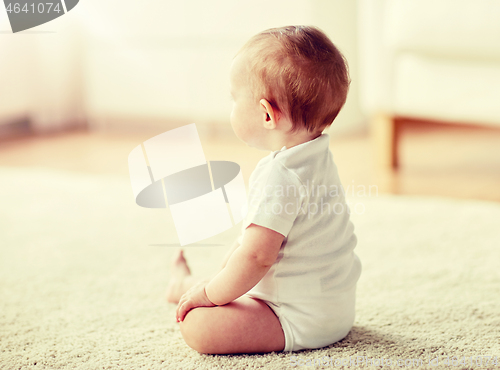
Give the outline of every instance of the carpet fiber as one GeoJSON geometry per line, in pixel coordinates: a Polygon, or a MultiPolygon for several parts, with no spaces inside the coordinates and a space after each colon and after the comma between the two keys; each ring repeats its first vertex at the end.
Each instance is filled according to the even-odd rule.
{"type": "MultiPolygon", "coordinates": [[[[357,295],[357,315],[354,328],[345,340],[325,348],[292,353],[219,356],[199,354],[185,345],[174,317],[175,305],[165,303],[164,294],[169,277],[169,261],[176,248],[171,247],[177,240],[168,211],[141,208],[135,205],[128,178],[60,172],[45,169],[0,168],[0,369],[179,369],[246,368],[280,369],[311,365],[315,368],[353,368],[358,367],[373,368],[377,365],[426,368],[480,368],[500,368],[500,204],[476,201],[463,201],[434,198],[390,196],[351,197],[354,221],[359,242],[356,250],[363,264],[357,295]],[[488,361],[488,356],[498,356],[498,365],[488,361]]],[[[195,275],[214,273],[238,230],[236,227],[205,242],[213,246],[187,247],[185,254],[195,275]]]]}

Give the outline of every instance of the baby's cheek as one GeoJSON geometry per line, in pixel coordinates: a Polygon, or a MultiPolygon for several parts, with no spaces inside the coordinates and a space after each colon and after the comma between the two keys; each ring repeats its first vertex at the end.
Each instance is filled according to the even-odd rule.
{"type": "Polygon", "coordinates": [[[233,129],[233,130],[238,138],[243,139],[244,133],[244,126],[239,118],[237,108],[233,108],[230,118],[231,125],[233,129]]]}
{"type": "Polygon", "coordinates": [[[237,123],[235,119],[234,120],[234,115],[231,115],[230,120],[231,126],[232,128],[235,133],[238,131],[237,123]]]}
{"type": "Polygon", "coordinates": [[[233,129],[234,132],[235,130],[235,118],[234,107],[232,111],[231,110],[230,118],[230,122],[231,126],[233,129]]]}
{"type": "Polygon", "coordinates": [[[234,102],[233,105],[230,116],[230,121],[233,128],[234,129],[238,124],[238,118],[239,116],[238,111],[238,107],[234,102]]]}
{"type": "Polygon", "coordinates": [[[235,125],[234,127],[233,125],[233,129],[235,133],[235,134],[240,140],[245,141],[246,137],[244,129],[240,126],[242,125],[235,125]]]}

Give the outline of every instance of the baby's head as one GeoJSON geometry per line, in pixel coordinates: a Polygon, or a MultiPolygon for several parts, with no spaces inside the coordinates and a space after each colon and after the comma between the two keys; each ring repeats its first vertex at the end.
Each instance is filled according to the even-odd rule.
{"type": "Polygon", "coordinates": [[[325,34],[315,27],[303,26],[290,26],[281,28],[275,28],[264,31],[251,38],[238,53],[232,66],[231,77],[232,92],[235,103],[232,115],[232,123],[237,135],[244,140],[252,144],[252,137],[246,136],[250,140],[245,140],[245,134],[253,134],[258,139],[278,128],[282,134],[316,137],[332,123],[345,103],[350,81],[346,59],[325,34]],[[258,115],[260,119],[249,119],[248,115],[258,115]]]}

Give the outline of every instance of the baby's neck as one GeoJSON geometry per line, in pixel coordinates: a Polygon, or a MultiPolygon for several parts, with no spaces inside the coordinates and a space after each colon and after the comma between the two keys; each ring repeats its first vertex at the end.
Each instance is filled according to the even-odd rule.
{"type": "Polygon", "coordinates": [[[270,150],[273,151],[281,150],[283,147],[290,148],[295,146],[312,140],[320,136],[322,132],[316,133],[310,133],[305,130],[300,130],[293,133],[286,133],[282,135],[277,136],[272,141],[270,150]]]}

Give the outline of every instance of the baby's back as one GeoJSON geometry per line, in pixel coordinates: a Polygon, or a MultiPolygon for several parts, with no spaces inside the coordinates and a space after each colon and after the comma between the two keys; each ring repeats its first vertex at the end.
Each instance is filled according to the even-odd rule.
{"type": "Polygon", "coordinates": [[[361,263],[353,251],[357,242],[338,172],[329,148],[329,136],[324,134],[316,139],[285,150],[274,152],[260,162],[251,178],[251,189],[249,211],[243,227],[253,223],[270,228],[286,236],[276,261],[263,279],[249,292],[252,296],[273,302],[301,302],[327,299],[353,287],[359,278],[361,270],[361,263]]]}

